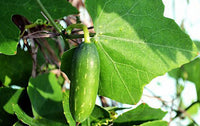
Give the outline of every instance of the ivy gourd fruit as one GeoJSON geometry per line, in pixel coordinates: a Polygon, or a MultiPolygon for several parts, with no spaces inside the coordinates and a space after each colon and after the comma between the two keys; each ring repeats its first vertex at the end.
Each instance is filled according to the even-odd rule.
{"type": "Polygon", "coordinates": [[[69,101],[70,103],[70,109],[72,116],[75,120],[75,121],[80,123],[82,122],[90,116],[95,105],[96,98],[97,96],[99,83],[100,69],[100,62],[98,53],[95,44],[92,42],[89,43],[83,42],[76,48],[72,58],[71,76],[70,93],[69,101]]]}

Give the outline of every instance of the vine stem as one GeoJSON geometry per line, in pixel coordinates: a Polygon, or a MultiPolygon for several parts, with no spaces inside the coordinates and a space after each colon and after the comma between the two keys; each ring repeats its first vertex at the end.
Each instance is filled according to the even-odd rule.
{"type": "Polygon", "coordinates": [[[83,29],[84,35],[85,43],[90,43],[90,36],[87,26],[83,24],[72,24],[68,26],[67,29],[68,34],[70,35],[72,31],[74,28],[78,28],[83,29]]]}
{"type": "Polygon", "coordinates": [[[48,19],[52,25],[53,26],[55,27],[56,31],[60,34],[62,34],[62,31],[54,21],[50,14],[48,12],[43,5],[40,0],[36,0],[36,1],[40,7],[42,11],[48,19]]]}
{"type": "MultiPolygon", "coordinates": [[[[40,0],[36,0],[36,1],[40,7],[42,11],[49,21],[59,34],[63,37],[64,41],[68,41],[65,39],[67,38],[63,35],[62,30],[63,29],[60,29],[51,16],[45,8],[40,0]]],[[[66,44],[66,48],[69,49],[69,44],[68,42],[67,42],[68,44],[66,44]]]]}

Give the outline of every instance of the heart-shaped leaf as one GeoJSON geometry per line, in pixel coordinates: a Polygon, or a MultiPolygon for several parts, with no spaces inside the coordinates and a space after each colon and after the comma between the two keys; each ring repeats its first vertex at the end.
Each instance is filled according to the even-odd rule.
{"type": "Polygon", "coordinates": [[[141,98],[143,91],[143,87],[147,84],[154,78],[165,73],[170,70],[188,62],[194,58],[197,54],[197,49],[195,45],[191,40],[178,26],[173,20],[163,17],[164,7],[162,0],[91,0],[86,0],[86,7],[93,20],[96,36],[97,46],[100,58],[100,64],[101,72],[100,79],[99,94],[105,96],[123,103],[132,104],[136,104],[141,98]]]}

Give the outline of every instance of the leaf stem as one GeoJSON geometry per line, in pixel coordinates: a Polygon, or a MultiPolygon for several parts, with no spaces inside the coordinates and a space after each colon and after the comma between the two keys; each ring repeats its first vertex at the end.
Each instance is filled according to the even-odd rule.
{"type": "Polygon", "coordinates": [[[67,29],[68,34],[70,35],[72,31],[74,28],[78,28],[83,29],[84,35],[85,43],[90,43],[90,36],[87,26],[83,24],[72,24],[68,26],[67,29]]]}
{"type": "Polygon", "coordinates": [[[36,0],[36,1],[40,7],[42,11],[48,19],[52,25],[53,26],[55,27],[56,31],[60,34],[62,34],[62,31],[54,21],[50,14],[48,12],[43,5],[40,0],[36,0]]]}

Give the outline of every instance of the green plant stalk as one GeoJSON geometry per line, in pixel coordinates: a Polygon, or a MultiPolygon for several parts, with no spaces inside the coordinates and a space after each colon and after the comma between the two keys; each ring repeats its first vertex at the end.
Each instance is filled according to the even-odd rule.
{"type": "Polygon", "coordinates": [[[67,45],[66,43],[66,48],[69,49],[69,44],[66,39],[67,38],[63,35],[62,31],[55,22],[51,16],[48,12],[43,5],[40,0],[36,0],[36,1],[40,7],[42,11],[48,19],[49,21],[59,34],[63,37],[64,41],[66,41],[67,45]]]}
{"type": "Polygon", "coordinates": [[[36,0],[36,1],[40,7],[42,11],[49,20],[50,22],[55,28],[58,33],[62,34],[62,31],[54,21],[50,14],[48,12],[43,5],[40,0],[36,0]]]}
{"type": "Polygon", "coordinates": [[[75,28],[83,29],[84,35],[85,43],[90,43],[90,36],[87,26],[83,24],[72,24],[68,26],[67,29],[68,34],[70,35],[72,30],[75,28]]]}

